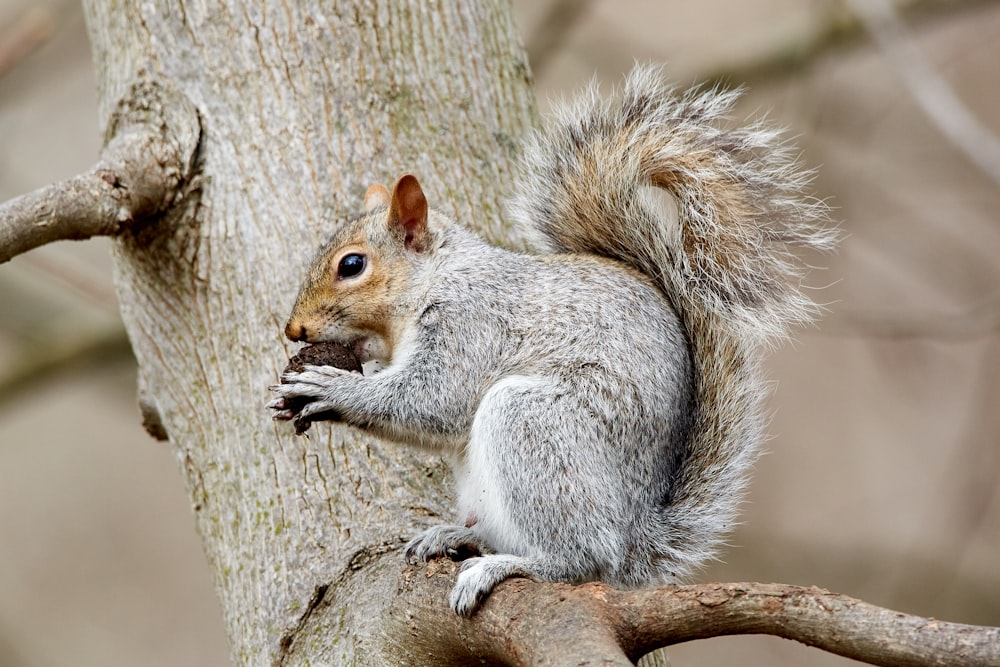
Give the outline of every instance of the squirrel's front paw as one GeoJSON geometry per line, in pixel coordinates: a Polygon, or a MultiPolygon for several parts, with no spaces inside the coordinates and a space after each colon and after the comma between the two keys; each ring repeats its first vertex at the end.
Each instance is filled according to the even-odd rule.
{"type": "Polygon", "coordinates": [[[362,371],[361,363],[350,348],[342,344],[330,342],[321,342],[307,345],[290,358],[282,376],[282,384],[270,387],[271,391],[279,395],[266,406],[274,411],[273,419],[285,421],[294,420],[296,434],[304,434],[313,421],[328,420],[339,420],[339,412],[313,409],[306,413],[305,408],[318,398],[315,387],[310,385],[287,387],[291,384],[297,384],[303,379],[300,375],[303,371],[320,369],[325,366],[357,373],[362,371]]]}
{"type": "Polygon", "coordinates": [[[278,396],[266,405],[275,411],[273,417],[277,420],[294,420],[297,434],[304,433],[313,421],[341,421],[341,416],[338,404],[333,401],[338,384],[351,376],[351,372],[331,367],[306,366],[302,372],[289,371],[282,374],[282,384],[270,386],[270,390],[278,396]]]}
{"type": "Polygon", "coordinates": [[[303,372],[287,372],[282,375],[281,384],[269,386],[269,390],[277,396],[267,404],[268,408],[280,411],[292,410],[296,412],[310,402],[323,397],[326,393],[320,383],[316,381],[316,374],[303,372]]]}
{"type": "Polygon", "coordinates": [[[305,408],[319,398],[319,393],[314,385],[301,385],[295,382],[290,376],[295,375],[290,373],[285,376],[282,384],[269,386],[269,390],[277,396],[265,406],[274,411],[273,419],[278,420],[286,420],[298,419],[305,408]]]}

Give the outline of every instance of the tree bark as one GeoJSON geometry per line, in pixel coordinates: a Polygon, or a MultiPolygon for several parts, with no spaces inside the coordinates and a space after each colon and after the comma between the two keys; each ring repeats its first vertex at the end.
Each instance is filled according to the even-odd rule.
{"type": "Polygon", "coordinates": [[[292,350],[281,331],[310,258],[341,221],[360,210],[365,189],[374,182],[389,182],[408,170],[420,176],[432,203],[494,239],[514,242],[503,223],[501,201],[518,141],[536,118],[528,68],[506,1],[445,3],[430,10],[419,4],[368,1],[267,3],[237,1],[84,1],[98,81],[100,119],[106,124],[137,78],[174,87],[198,109],[203,133],[196,166],[198,187],[164,215],[119,236],[115,249],[115,276],[125,324],[140,366],[143,412],[166,433],[180,463],[223,610],[235,664],[315,664],[318,650],[330,664],[386,664],[379,620],[394,597],[393,581],[375,574],[402,564],[395,550],[424,525],[453,519],[445,469],[435,459],[374,440],[346,427],[315,425],[308,438],[294,437],[290,425],[273,423],[263,404],[292,350]],[[320,644],[301,635],[318,608],[331,610],[320,644]]]}

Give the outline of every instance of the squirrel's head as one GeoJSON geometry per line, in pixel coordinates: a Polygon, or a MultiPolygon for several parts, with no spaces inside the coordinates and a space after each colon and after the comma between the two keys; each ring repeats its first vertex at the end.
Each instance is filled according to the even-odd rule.
{"type": "Polygon", "coordinates": [[[383,185],[372,186],[365,194],[364,215],[344,228],[319,254],[312,264],[285,328],[285,334],[291,341],[320,342],[335,342],[351,346],[361,361],[391,359],[393,347],[410,318],[408,304],[414,288],[412,281],[414,266],[431,247],[432,235],[428,228],[428,204],[415,176],[405,175],[396,184],[391,194],[383,185]]]}

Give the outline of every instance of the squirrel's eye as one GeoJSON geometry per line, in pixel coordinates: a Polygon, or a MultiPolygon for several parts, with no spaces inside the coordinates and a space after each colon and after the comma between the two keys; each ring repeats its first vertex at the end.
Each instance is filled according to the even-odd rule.
{"type": "Polygon", "coordinates": [[[364,255],[355,253],[351,253],[344,256],[339,262],[337,272],[337,278],[340,279],[353,277],[358,275],[365,269],[366,263],[366,259],[364,255]]]}

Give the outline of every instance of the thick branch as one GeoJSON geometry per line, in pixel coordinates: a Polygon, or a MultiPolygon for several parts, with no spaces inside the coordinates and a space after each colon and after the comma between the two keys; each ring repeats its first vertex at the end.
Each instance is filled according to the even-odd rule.
{"type": "Polygon", "coordinates": [[[400,583],[401,594],[391,613],[401,654],[414,656],[412,664],[461,664],[472,657],[509,665],[571,665],[582,664],[627,665],[654,649],[696,639],[739,634],[767,634],[794,640],[826,651],[876,665],[916,667],[951,665],[973,667],[1000,664],[1000,628],[964,625],[908,615],[820,589],[777,584],[743,583],[716,583],[622,592],[597,583],[578,586],[539,583],[518,578],[502,583],[470,621],[456,616],[447,606],[447,597],[457,566],[444,561],[434,561],[425,568],[406,569],[400,583]]]}
{"type": "Polygon", "coordinates": [[[80,240],[99,235],[115,236],[125,229],[164,211],[174,202],[185,184],[189,181],[200,134],[200,124],[194,107],[174,89],[155,82],[143,81],[133,86],[110,122],[101,159],[86,173],[18,197],[0,206],[0,262],[5,262],[19,254],[56,240],[80,240]]]}

